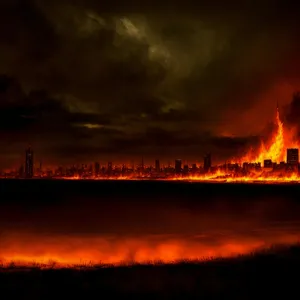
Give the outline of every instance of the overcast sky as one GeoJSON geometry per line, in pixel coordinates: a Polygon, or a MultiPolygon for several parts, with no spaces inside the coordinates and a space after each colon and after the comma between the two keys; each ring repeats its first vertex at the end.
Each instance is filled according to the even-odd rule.
{"type": "MultiPolygon", "coordinates": [[[[210,151],[216,159],[222,160],[238,154],[257,141],[257,137],[268,131],[268,125],[274,118],[277,99],[283,111],[291,101],[293,93],[300,89],[299,73],[300,61],[300,24],[298,4],[287,1],[194,1],[128,1],[114,1],[78,0],[0,0],[0,73],[4,75],[0,79],[0,167],[7,167],[23,159],[24,149],[30,142],[35,150],[37,159],[49,164],[58,163],[85,162],[98,160],[103,163],[109,160],[126,162],[134,159],[137,163],[142,156],[150,161],[156,158],[172,160],[178,158],[201,161],[205,152],[210,151]]],[[[297,114],[294,110],[293,123],[297,122],[297,114]]]]}

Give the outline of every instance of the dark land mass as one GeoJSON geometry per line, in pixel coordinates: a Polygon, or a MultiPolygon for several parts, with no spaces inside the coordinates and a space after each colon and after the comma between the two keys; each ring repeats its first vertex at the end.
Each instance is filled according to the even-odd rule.
{"type": "Polygon", "coordinates": [[[123,266],[116,267],[104,266],[92,267],[82,266],[66,269],[42,269],[38,266],[23,268],[13,266],[2,268],[0,274],[0,286],[3,299],[28,299],[32,300],[41,299],[109,299],[120,297],[127,299],[276,299],[295,299],[299,293],[298,276],[300,265],[300,245],[286,247],[275,247],[261,252],[228,259],[218,259],[201,262],[180,262],[172,264],[158,264],[123,266]]]}

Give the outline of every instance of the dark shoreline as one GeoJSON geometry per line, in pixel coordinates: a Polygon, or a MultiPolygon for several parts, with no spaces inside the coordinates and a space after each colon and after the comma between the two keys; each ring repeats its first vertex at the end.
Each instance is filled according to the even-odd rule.
{"type": "Polygon", "coordinates": [[[23,198],[28,201],[42,196],[45,198],[53,197],[68,198],[73,196],[77,198],[82,196],[86,199],[98,197],[104,198],[125,199],[133,198],[152,199],[179,199],[189,201],[200,197],[202,201],[225,198],[227,199],[250,200],[255,202],[257,199],[264,200],[273,199],[290,200],[299,202],[300,184],[288,182],[280,183],[270,183],[226,182],[203,182],[175,180],[92,180],[86,179],[82,180],[54,179],[0,179],[0,202],[6,198],[16,199],[23,198]]]}

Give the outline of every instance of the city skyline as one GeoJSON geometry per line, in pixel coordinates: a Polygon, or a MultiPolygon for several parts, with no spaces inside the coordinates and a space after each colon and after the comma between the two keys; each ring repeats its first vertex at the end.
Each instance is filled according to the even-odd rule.
{"type": "Polygon", "coordinates": [[[225,180],[230,182],[239,181],[288,181],[300,181],[299,148],[288,148],[286,151],[286,160],[279,163],[272,161],[272,159],[265,159],[263,163],[244,161],[241,163],[230,163],[226,162],[221,165],[213,165],[211,153],[206,154],[203,158],[203,164],[192,163],[192,164],[183,163],[182,159],[177,159],[172,163],[168,163],[168,165],[161,165],[160,160],[156,159],[151,165],[145,165],[143,158],[139,164],[129,166],[125,164],[121,166],[115,165],[111,161],[101,165],[99,161],[92,164],[75,164],[69,167],[43,168],[41,161],[38,168],[34,168],[34,152],[32,148],[28,147],[25,152],[25,169],[23,165],[17,171],[5,173],[0,173],[3,178],[19,178],[30,179],[34,178],[63,179],[121,179],[136,180],[140,179],[167,180],[181,179],[190,180],[205,180],[214,181],[225,180]]]}
{"type": "Polygon", "coordinates": [[[38,169],[34,163],[34,152],[30,145],[25,152],[25,169],[22,163],[18,170],[7,172],[2,172],[2,177],[19,178],[76,178],[80,179],[89,178],[126,178],[130,179],[145,178],[163,178],[167,179],[178,178],[192,178],[200,180],[207,178],[211,179],[218,178],[262,178],[262,179],[271,177],[278,178],[295,179],[300,180],[299,173],[299,144],[294,136],[285,131],[284,125],[280,117],[279,105],[277,100],[276,104],[275,123],[276,129],[269,140],[268,146],[262,140],[260,149],[254,154],[251,150],[247,150],[244,156],[227,160],[223,163],[212,163],[212,154],[208,153],[202,157],[202,163],[195,161],[189,163],[185,160],[177,158],[172,163],[169,159],[167,164],[163,164],[158,158],[150,163],[146,164],[143,157],[138,161],[133,161],[129,164],[124,163],[118,164],[114,164],[111,160],[104,163],[99,161],[86,163],[77,163],[67,166],[58,165],[51,168],[47,167],[43,169],[41,160],[38,169]]]}

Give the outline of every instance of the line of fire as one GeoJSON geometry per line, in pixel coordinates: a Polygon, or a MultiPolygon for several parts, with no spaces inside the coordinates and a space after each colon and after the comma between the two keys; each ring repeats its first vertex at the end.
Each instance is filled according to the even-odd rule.
{"type": "Polygon", "coordinates": [[[278,106],[277,104],[276,119],[277,130],[274,136],[271,144],[268,148],[262,143],[261,148],[255,156],[249,150],[248,154],[234,162],[226,163],[220,165],[212,166],[212,157],[210,153],[204,156],[202,164],[183,164],[181,159],[176,159],[174,163],[162,166],[159,159],[155,160],[154,165],[145,165],[143,161],[136,166],[121,165],[114,165],[111,161],[102,166],[98,161],[92,164],[75,165],[68,167],[59,167],[55,169],[43,169],[41,162],[36,169],[34,162],[34,152],[30,146],[25,153],[25,164],[15,171],[0,173],[1,178],[52,179],[107,179],[140,180],[144,179],[163,180],[217,181],[228,182],[300,182],[299,147],[286,147],[286,144],[298,145],[285,139],[283,124],[280,119],[278,106]]]}

